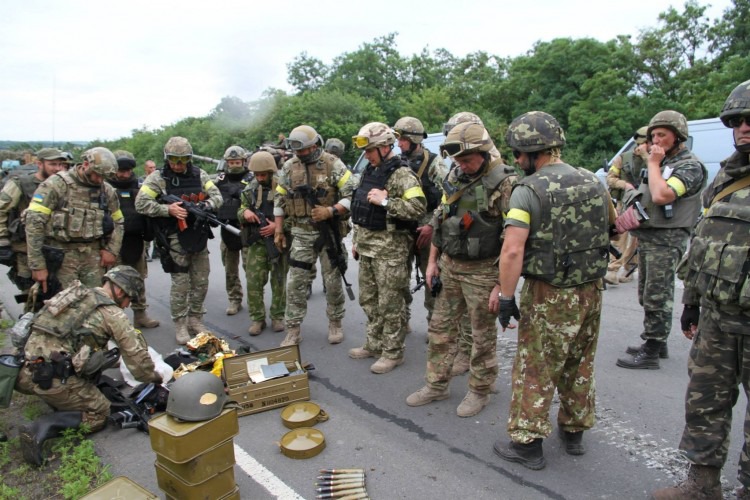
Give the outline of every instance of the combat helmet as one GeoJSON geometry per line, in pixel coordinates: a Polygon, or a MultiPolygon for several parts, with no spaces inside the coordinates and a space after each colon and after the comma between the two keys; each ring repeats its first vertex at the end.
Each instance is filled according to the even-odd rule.
{"type": "Polygon", "coordinates": [[[463,122],[452,128],[448,133],[444,142],[440,147],[440,152],[443,158],[460,156],[472,153],[488,153],[494,148],[494,144],[488,132],[483,125],[472,122],[463,122]]]}
{"type": "Polygon", "coordinates": [[[479,116],[471,112],[463,111],[455,114],[444,124],[443,129],[443,135],[447,136],[451,129],[460,123],[469,122],[478,124],[484,126],[483,122],[479,116]]]}
{"type": "Polygon", "coordinates": [[[164,159],[167,160],[169,156],[185,156],[192,157],[193,151],[191,144],[185,137],[175,136],[168,140],[164,147],[164,159]]]}
{"type": "Polygon", "coordinates": [[[340,140],[336,138],[329,138],[325,144],[325,151],[330,153],[340,158],[342,157],[345,151],[345,147],[344,143],[340,140]]]}
{"type": "Polygon", "coordinates": [[[566,142],[564,131],[557,120],[550,114],[539,111],[531,111],[519,116],[512,121],[506,133],[506,141],[513,150],[529,153],[542,151],[554,148],[562,148],[566,142]]]}
{"type": "MultiPolygon", "coordinates": [[[[720,118],[726,127],[733,128],[731,122],[740,117],[744,117],[746,121],[750,118],[750,80],[747,80],[736,87],[730,94],[726,100],[720,114],[720,118]]],[[[750,152],[750,144],[737,145],[735,141],[735,148],[740,152],[746,153],[750,152]]]]}
{"type": "Polygon", "coordinates": [[[310,126],[306,125],[302,125],[293,129],[286,140],[289,148],[293,150],[301,162],[306,163],[311,163],[318,160],[322,152],[322,148],[324,145],[322,137],[318,134],[316,130],[310,126]],[[309,148],[314,146],[319,146],[313,151],[306,155],[300,156],[297,152],[304,149],[309,148]]]}
{"type": "Polygon", "coordinates": [[[393,129],[399,137],[406,137],[411,142],[415,144],[420,144],[428,136],[421,121],[416,118],[407,116],[399,119],[394,126],[393,129]]]}
{"type": "Polygon", "coordinates": [[[242,160],[242,165],[238,167],[230,167],[228,163],[227,164],[227,171],[230,173],[243,173],[246,169],[246,162],[248,154],[246,150],[240,146],[236,145],[228,147],[223,156],[224,161],[228,162],[230,160],[242,160]]]}
{"type": "Polygon", "coordinates": [[[117,162],[118,170],[130,170],[135,169],[136,165],[136,161],[134,157],[130,152],[123,150],[117,150],[113,152],[117,162]]]}
{"type": "Polygon", "coordinates": [[[360,130],[358,134],[352,137],[353,142],[356,148],[368,150],[374,148],[384,146],[392,146],[396,141],[396,135],[394,131],[384,123],[378,122],[372,122],[363,126],[360,130]]]}
{"type": "Polygon", "coordinates": [[[220,378],[208,372],[202,371],[195,371],[184,374],[171,384],[166,409],[166,413],[180,420],[192,422],[210,420],[221,414],[227,401],[227,397],[224,390],[224,385],[220,378]]]}
{"type": "Polygon", "coordinates": [[[653,130],[657,128],[666,128],[672,130],[678,138],[679,142],[683,142],[687,141],[689,135],[687,121],[684,115],[674,110],[666,110],[658,113],[650,120],[647,131],[648,138],[650,137],[653,130]]]}
{"type": "Polygon", "coordinates": [[[82,153],[81,157],[82,161],[90,163],[90,171],[92,171],[103,177],[108,178],[117,170],[118,164],[114,155],[109,149],[102,147],[94,147],[82,153]]]}
{"type": "Polygon", "coordinates": [[[250,156],[249,167],[250,171],[257,173],[266,172],[276,172],[277,168],[276,161],[271,153],[264,151],[257,151],[250,156]]]}
{"type": "Polygon", "coordinates": [[[638,145],[646,143],[648,140],[648,126],[641,127],[634,133],[633,138],[634,142],[638,145]]]}
{"type": "Polygon", "coordinates": [[[123,290],[128,297],[133,301],[138,300],[142,295],[144,291],[144,281],[140,274],[133,267],[125,265],[118,265],[109,270],[102,278],[103,285],[109,280],[123,290]]]}

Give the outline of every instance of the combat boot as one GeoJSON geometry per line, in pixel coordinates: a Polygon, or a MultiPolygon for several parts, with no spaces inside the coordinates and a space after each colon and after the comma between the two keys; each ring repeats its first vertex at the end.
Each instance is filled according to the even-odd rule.
{"type": "Polygon", "coordinates": [[[546,467],[546,461],[543,455],[542,438],[538,438],[529,443],[517,443],[511,440],[509,444],[503,447],[501,440],[496,441],[493,447],[495,454],[507,461],[519,463],[525,467],[534,470],[540,470],[546,467]]]}
{"type": "Polygon", "coordinates": [[[301,328],[298,324],[298,326],[290,327],[287,328],[287,333],[284,339],[280,345],[281,347],[295,345],[301,343],[301,334],[300,332],[301,328]]]}
{"type": "Polygon", "coordinates": [[[720,480],[720,469],[716,467],[704,466],[691,464],[689,469],[687,479],[674,486],[660,489],[653,492],[651,498],[655,500],[705,500],[722,499],[723,497],[720,480]]]}
{"type": "Polygon", "coordinates": [[[451,376],[457,376],[467,372],[469,369],[470,362],[470,358],[467,354],[462,351],[459,351],[454,359],[454,360],[451,372],[451,376]]]}
{"type": "Polygon", "coordinates": [[[338,344],[342,342],[344,338],[344,333],[343,335],[341,320],[329,320],[328,339],[329,344],[338,344]]]}
{"type": "Polygon", "coordinates": [[[627,274],[627,272],[618,277],[619,284],[620,283],[628,283],[632,282],[634,278],[633,274],[627,274]]]}
{"type": "MultiPolygon", "coordinates": [[[[666,342],[661,344],[659,351],[659,359],[669,359],[668,347],[666,342]]],[[[630,346],[626,349],[626,353],[632,355],[636,354],[645,347],[646,343],[644,343],[638,346],[630,346]]]]}
{"type": "Polygon", "coordinates": [[[362,347],[356,347],[358,348],[353,348],[349,350],[348,354],[350,358],[355,359],[364,359],[372,357],[379,357],[379,353],[369,351],[362,347]]]}
{"type": "Polygon", "coordinates": [[[226,315],[234,315],[238,313],[242,308],[242,304],[239,302],[231,302],[226,310],[226,315]]]}
{"type": "Polygon", "coordinates": [[[283,319],[272,319],[272,330],[275,332],[280,332],[284,331],[285,327],[285,323],[283,319]]]}
{"type": "Polygon", "coordinates": [[[424,405],[436,401],[444,400],[450,397],[449,389],[439,390],[426,385],[417,391],[408,396],[406,400],[407,405],[414,407],[424,405]]]}
{"type": "Polygon", "coordinates": [[[565,445],[565,449],[568,454],[577,456],[585,454],[585,448],[582,442],[583,431],[577,432],[572,432],[566,431],[561,428],[558,428],[560,437],[565,445]]]}
{"type": "Polygon", "coordinates": [[[250,336],[256,336],[261,334],[262,332],[266,327],[267,326],[265,320],[261,321],[253,321],[252,325],[249,327],[248,332],[250,336]]]}
{"type": "Polygon", "coordinates": [[[463,399],[456,411],[459,417],[469,417],[477,415],[490,401],[490,394],[479,394],[470,390],[463,399]]]}
{"type": "Polygon", "coordinates": [[[202,332],[207,332],[208,330],[202,322],[202,315],[192,315],[192,314],[188,316],[188,329],[190,334],[194,336],[202,332]]]}
{"type": "Polygon", "coordinates": [[[181,345],[185,345],[191,338],[188,328],[187,321],[187,317],[182,317],[174,320],[176,336],[176,342],[181,345]]]}
{"type": "Polygon", "coordinates": [[[133,323],[136,328],[154,328],[159,326],[160,322],[149,317],[145,310],[134,310],[134,321],[133,323]]]}
{"type": "Polygon", "coordinates": [[[377,374],[383,374],[387,373],[391,371],[402,364],[403,364],[404,360],[403,358],[394,359],[386,358],[381,356],[370,368],[370,372],[377,374]]]}
{"type": "Polygon", "coordinates": [[[619,284],[619,281],[617,271],[608,271],[605,276],[604,279],[605,283],[615,286],[619,284]]]}
{"type": "Polygon", "coordinates": [[[30,424],[22,426],[20,430],[21,449],[26,462],[37,467],[41,466],[44,460],[43,453],[43,445],[46,440],[58,437],[65,429],[78,427],[82,422],[82,416],[81,412],[68,411],[66,412],[57,412],[42,416],[30,424]]]}

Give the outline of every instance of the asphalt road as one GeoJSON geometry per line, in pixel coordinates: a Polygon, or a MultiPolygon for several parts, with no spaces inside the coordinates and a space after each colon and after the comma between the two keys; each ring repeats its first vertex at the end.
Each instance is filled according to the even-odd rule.
{"type": "MultiPolygon", "coordinates": [[[[687,379],[686,361],[690,343],[679,333],[679,306],[675,313],[672,334],[669,339],[670,359],[661,361],[661,370],[625,370],[614,365],[627,346],[640,342],[642,311],[636,299],[636,281],[605,290],[604,310],[596,363],[597,424],[583,439],[588,453],[577,458],[566,454],[556,433],[556,403],[551,411],[555,432],[543,444],[548,467],[538,472],[501,460],[493,454],[492,443],[499,438],[507,440],[506,426],[510,396],[510,372],[517,341],[513,330],[498,334],[499,378],[490,404],[474,418],[459,418],[455,412],[467,389],[467,375],[452,380],[450,399],[415,408],[405,405],[405,398],[424,384],[426,326],[420,291],[412,308],[412,333],[407,337],[406,362],[391,373],[376,376],[368,370],[373,360],[351,360],[347,349],[362,345],[366,320],[358,303],[347,300],[343,344],[328,345],[324,297],[319,277],[315,283],[302,329],[301,358],[317,367],[310,375],[311,398],[330,415],[330,420],[316,425],[326,436],[327,449],[313,459],[295,460],[281,454],[277,443],[287,430],[282,424],[279,409],[239,418],[240,432],[234,439],[236,460],[235,477],[243,499],[315,499],[314,482],[320,468],[366,468],[368,494],[375,499],[542,499],[647,498],[652,490],[672,483],[683,476],[687,466],[676,450],[684,425],[683,402],[687,379]]],[[[268,330],[253,339],[246,334],[250,322],[245,308],[236,316],[225,316],[227,303],[217,239],[210,243],[212,272],[204,322],[215,334],[226,339],[234,349],[244,345],[255,351],[277,347],[284,334],[268,330]]],[[[146,434],[110,427],[93,436],[101,456],[110,464],[113,475],[125,475],[151,491],[160,494],[153,465],[155,457],[146,434]]],[[[144,331],[149,344],[165,356],[177,347],[169,314],[169,280],[156,261],[150,264],[147,286],[150,315],[162,321],[159,328],[144,331]]],[[[725,494],[737,486],[736,470],[742,439],[742,417],[746,403],[743,395],[735,408],[728,465],[724,468],[725,494]]],[[[13,314],[19,310],[11,304],[14,289],[2,275],[0,296],[13,314]]],[[[357,263],[350,259],[349,279],[358,297],[357,263]]],[[[675,299],[678,304],[681,291],[679,283],[675,299]]]]}

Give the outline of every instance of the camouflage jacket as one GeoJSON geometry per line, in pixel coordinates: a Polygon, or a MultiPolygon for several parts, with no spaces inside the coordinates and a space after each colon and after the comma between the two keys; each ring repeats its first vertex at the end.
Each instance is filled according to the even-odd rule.
{"type": "Polygon", "coordinates": [[[29,206],[33,193],[42,181],[38,179],[34,173],[30,173],[21,177],[11,178],[5,184],[0,192],[0,246],[11,245],[15,251],[26,252],[25,233],[25,226],[22,222],[25,217],[24,212],[29,206]]]}
{"type": "Polygon", "coordinates": [[[405,156],[404,159],[419,178],[427,200],[427,209],[425,215],[419,220],[419,226],[427,224],[431,221],[434,209],[439,205],[443,191],[443,183],[448,175],[448,169],[441,157],[432,153],[428,150],[424,148],[410,156],[405,156]],[[421,177],[419,175],[423,162],[429,162],[429,165],[425,165],[421,177]],[[432,155],[432,161],[429,160],[432,155]]]}

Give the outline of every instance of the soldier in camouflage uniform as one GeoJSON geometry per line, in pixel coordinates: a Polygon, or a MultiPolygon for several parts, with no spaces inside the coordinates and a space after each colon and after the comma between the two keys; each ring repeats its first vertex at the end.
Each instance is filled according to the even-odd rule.
{"type": "Polygon", "coordinates": [[[594,360],[599,332],[602,303],[603,277],[607,269],[610,226],[615,222],[616,214],[607,190],[593,173],[567,165],[561,159],[561,148],[566,144],[564,132],[555,118],[544,112],[533,111],[520,116],[510,124],[506,137],[517,163],[526,175],[514,188],[505,222],[505,237],[500,258],[499,319],[504,332],[512,316],[519,320],[519,311],[515,301],[515,290],[521,274],[525,279],[522,289],[517,351],[512,371],[512,395],[507,429],[511,439],[509,445],[498,439],[493,450],[502,458],[535,470],[546,467],[541,441],[552,432],[549,414],[556,389],[559,395],[558,429],[568,454],[580,455],[585,452],[582,442],[583,432],[593,426],[595,418],[594,360]]]}
{"type": "Polygon", "coordinates": [[[145,281],[148,275],[148,270],[144,245],[145,240],[153,240],[151,225],[146,217],[138,213],[135,208],[135,200],[139,190],[139,182],[134,173],[136,162],[131,152],[119,150],[114,152],[118,166],[117,170],[107,181],[116,191],[124,219],[124,233],[122,246],[117,261],[117,265],[124,264],[130,266],[137,270],[144,281],[144,293],[133,299],[131,305],[134,315],[133,325],[137,328],[154,328],[159,326],[160,322],[149,317],[146,311],[148,307],[146,302],[145,281]]]}
{"type": "Polygon", "coordinates": [[[62,151],[52,148],[44,148],[36,153],[38,171],[18,177],[12,177],[5,183],[0,194],[0,253],[3,257],[3,262],[10,266],[9,276],[23,294],[26,294],[33,283],[30,269],[28,265],[26,235],[23,214],[30,204],[33,194],[40,184],[48,178],[58,172],[65,169],[66,156],[62,151]]]}
{"type": "MultiPolygon", "coordinates": [[[[252,175],[248,175],[247,164],[248,151],[237,145],[227,148],[223,158],[226,162],[226,171],[219,174],[216,179],[216,185],[222,193],[223,203],[217,213],[217,217],[223,221],[239,229],[239,223],[237,215],[240,204],[240,194],[247,185],[252,175]]],[[[225,284],[229,302],[226,314],[231,315],[237,314],[242,307],[243,294],[241,281],[239,276],[240,260],[243,259],[242,267],[245,267],[244,257],[240,236],[235,235],[222,228],[220,249],[222,261],[225,271],[225,284]]]]}
{"type": "MultiPolygon", "coordinates": [[[[710,186],[702,194],[704,216],[696,228],[688,253],[682,261],[678,273],[685,285],[681,326],[684,335],[693,341],[688,364],[690,378],[686,395],[686,423],[680,446],[691,463],[687,479],[674,487],[661,489],[651,494],[656,500],[681,499],[722,498],[720,474],[727,457],[733,407],[738,399],[740,383],[747,394],[750,389],[750,373],[746,368],[750,362],[750,344],[745,344],[750,328],[750,197],[750,79],[736,87],[729,95],[719,116],[726,126],[733,129],[735,152],[722,163],[722,167],[710,186]]],[[[750,404],[746,409],[744,424],[744,445],[739,461],[738,481],[743,485],[737,490],[737,498],[750,499],[750,459],[747,452],[750,445],[750,404]]]]}
{"type": "Polygon", "coordinates": [[[143,280],[136,270],[128,266],[116,266],[106,273],[101,287],[91,288],[83,286],[77,281],[51,299],[33,319],[30,335],[24,349],[25,363],[18,374],[15,389],[25,394],[36,395],[55,409],[54,413],[39,418],[29,425],[22,427],[20,433],[23,455],[27,462],[39,466],[43,463],[42,448],[45,441],[58,436],[64,429],[77,427],[84,422],[93,433],[103,428],[110,413],[110,402],[97,387],[97,379],[101,372],[117,360],[116,356],[106,359],[107,341],[114,341],[127,367],[138,381],[161,383],[163,378],[156,372],[145,340],[139,331],[133,328],[122,310],[143,293],[143,280]]]}
{"type": "Polygon", "coordinates": [[[625,205],[629,205],[638,197],[650,217],[631,233],[639,239],[639,262],[638,285],[639,302],[644,309],[643,331],[640,336],[645,342],[639,346],[629,346],[626,352],[628,356],[617,360],[617,366],[630,369],[659,369],[659,357],[667,358],[666,341],[671,330],[674,292],[674,277],[677,264],[685,250],[689,234],[696,222],[700,212],[700,195],[706,184],[707,172],[703,164],[685,145],[689,135],[687,121],[683,115],[675,111],[663,111],[656,114],[649,123],[647,134],[652,142],[643,179],[637,190],[628,190],[625,195],[625,205]]]}
{"type": "Polygon", "coordinates": [[[353,139],[356,148],[363,149],[368,163],[352,201],[352,220],[355,225],[353,240],[353,255],[359,262],[359,301],[367,317],[366,338],[363,347],[350,349],[349,356],[354,359],[379,358],[369,369],[378,375],[389,372],[404,362],[404,288],[408,287],[409,279],[407,261],[417,223],[425,215],[426,199],[419,180],[404,161],[393,152],[397,134],[384,123],[374,122],[364,125],[353,139]]]}
{"type": "Polygon", "coordinates": [[[164,148],[164,167],[149,175],[141,187],[136,199],[136,211],[155,220],[155,239],[164,271],[171,274],[170,310],[175,327],[176,343],[186,344],[191,336],[206,330],[201,318],[205,312],[204,301],[207,294],[210,266],[207,245],[208,238],[213,237],[211,229],[204,221],[199,221],[183,207],[181,202],[166,204],[160,201],[161,194],[171,194],[182,197],[200,200],[197,204],[207,211],[215,211],[222,206],[222,194],[205,171],[192,164],[192,147],[187,139],[177,136],[169,139],[164,148]]]}
{"type": "MultiPolygon", "coordinates": [[[[276,162],[271,154],[265,151],[257,151],[250,157],[250,170],[255,176],[241,194],[241,204],[236,217],[241,221],[242,239],[245,250],[245,267],[247,286],[248,307],[251,322],[248,332],[251,336],[260,335],[266,326],[266,311],[264,301],[264,288],[270,277],[272,296],[270,311],[273,332],[284,331],[284,316],[286,305],[286,277],[288,270],[288,251],[279,252],[272,241],[277,227],[273,213],[273,198],[276,186],[276,162]],[[267,224],[261,225],[261,217],[265,218],[267,224]]],[[[286,235],[291,240],[291,233],[286,235]]]]}
{"type": "Polygon", "coordinates": [[[432,224],[435,229],[432,241],[426,275],[428,286],[439,276],[443,283],[428,330],[429,344],[427,356],[426,385],[405,400],[409,406],[418,406],[449,397],[449,385],[454,358],[457,354],[460,325],[455,318],[462,318],[468,313],[472,336],[472,347],[469,360],[470,372],[468,392],[456,410],[459,417],[475,416],[489,403],[491,386],[498,374],[496,350],[497,336],[496,315],[499,286],[496,282],[497,272],[497,258],[502,247],[503,215],[507,211],[512,187],[516,179],[513,168],[503,165],[488,153],[495,146],[486,129],[477,123],[465,122],[451,128],[440,151],[458,164],[449,175],[442,204],[434,214],[432,224]]]}
{"type": "Polygon", "coordinates": [[[41,284],[42,289],[46,292],[48,272],[41,248],[45,244],[64,250],[64,260],[56,276],[64,289],[77,279],[89,287],[99,286],[104,270],[114,265],[121,248],[124,231],[124,220],[114,188],[104,182],[117,168],[117,162],[111,151],[102,147],[95,147],[84,152],[81,157],[82,163],[66,171],[61,171],[45,180],[34,193],[26,215],[26,238],[28,246],[28,259],[33,279],[41,284]]]}
{"type": "Polygon", "coordinates": [[[324,249],[318,249],[316,242],[322,237],[316,224],[327,224],[329,219],[339,222],[342,236],[346,234],[349,225],[341,219],[349,211],[354,184],[351,173],[339,159],[323,150],[323,138],[309,125],[302,125],[292,130],[286,142],[296,155],[285,162],[279,174],[274,200],[275,232],[275,243],[282,253],[287,247],[287,240],[284,229],[285,222],[291,226],[292,241],[290,250],[285,323],[287,334],[281,345],[285,346],[299,343],[301,339],[301,324],[307,311],[307,291],[312,280],[315,263],[320,259],[325,288],[329,326],[328,331],[328,343],[337,344],[343,340],[342,320],[344,316],[344,295],[340,271],[333,267],[324,249]],[[314,207],[311,203],[311,196],[317,200],[314,207]]]}

